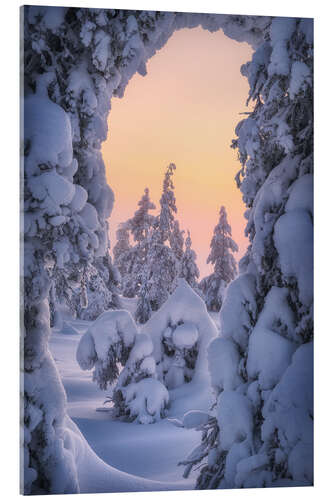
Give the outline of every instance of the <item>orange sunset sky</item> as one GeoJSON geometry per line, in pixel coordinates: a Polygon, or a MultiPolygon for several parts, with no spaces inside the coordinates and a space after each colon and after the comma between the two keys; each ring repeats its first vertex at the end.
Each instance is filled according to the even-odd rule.
{"type": "Polygon", "coordinates": [[[115,205],[110,219],[111,247],[115,244],[115,234],[118,224],[132,216],[143,193],[145,186],[149,187],[152,200],[158,208],[164,174],[168,164],[173,161],[177,167],[174,179],[179,221],[182,228],[191,230],[193,248],[196,252],[201,278],[211,272],[211,266],[206,264],[211,239],[221,204],[226,206],[233,237],[241,249],[235,256],[237,260],[243,255],[248,243],[244,235],[245,220],[243,215],[245,208],[233,178],[240,167],[236,152],[230,148],[236,124],[244,117],[238,113],[249,110],[245,106],[248,90],[247,80],[240,74],[240,66],[251,58],[252,52],[251,46],[228,39],[221,31],[212,34],[200,28],[181,30],[175,33],[167,43],[147,64],[147,75],[143,77],[137,74],[130,81],[122,99],[114,98],[110,115],[108,138],[103,145],[102,151],[106,167],[107,179],[115,194],[115,205]]]}

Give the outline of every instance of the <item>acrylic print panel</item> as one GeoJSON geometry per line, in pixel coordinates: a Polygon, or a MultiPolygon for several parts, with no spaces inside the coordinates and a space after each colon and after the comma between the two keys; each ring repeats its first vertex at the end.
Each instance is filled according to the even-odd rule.
{"type": "Polygon", "coordinates": [[[24,494],[82,493],[296,486],[313,485],[313,131],[312,94],[313,75],[313,24],[312,19],[110,9],[26,6],[22,8],[24,68],[24,205],[24,332],[24,368],[22,389],[23,457],[22,490],[24,494]]]}

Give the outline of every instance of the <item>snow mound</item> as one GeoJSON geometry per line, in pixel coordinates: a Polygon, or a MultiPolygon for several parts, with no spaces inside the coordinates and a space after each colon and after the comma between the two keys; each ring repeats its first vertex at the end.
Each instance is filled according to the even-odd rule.
{"type": "Polygon", "coordinates": [[[121,471],[107,464],[96,455],[74,422],[66,415],[65,421],[64,442],[64,446],[67,452],[72,454],[76,465],[77,479],[79,486],[79,493],[91,493],[130,492],[168,490],[177,488],[177,483],[150,480],[121,471]]]}

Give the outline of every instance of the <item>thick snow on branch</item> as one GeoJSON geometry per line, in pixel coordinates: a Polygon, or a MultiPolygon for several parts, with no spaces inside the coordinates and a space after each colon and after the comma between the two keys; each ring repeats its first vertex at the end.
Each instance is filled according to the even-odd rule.
{"type": "Polygon", "coordinates": [[[119,374],[118,363],[125,364],[129,356],[130,350],[134,344],[137,332],[136,326],[130,314],[123,309],[118,311],[109,311],[102,314],[90,327],[80,340],[77,351],[77,361],[82,369],[87,370],[94,368],[93,378],[99,385],[103,389],[114,382],[119,374]]]}

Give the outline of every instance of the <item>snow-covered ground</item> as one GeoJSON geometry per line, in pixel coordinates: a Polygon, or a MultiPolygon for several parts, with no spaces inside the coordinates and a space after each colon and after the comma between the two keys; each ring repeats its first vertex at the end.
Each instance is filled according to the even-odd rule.
{"type": "MultiPolygon", "coordinates": [[[[104,391],[99,389],[92,379],[91,371],[82,371],[76,360],[76,351],[79,340],[89,327],[90,322],[78,320],[67,320],[61,330],[53,329],[50,347],[58,368],[67,394],[69,415],[78,427],[95,453],[107,464],[119,470],[139,477],[162,482],[150,489],[193,489],[198,471],[194,472],[189,479],[182,478],[183,468],[176,464],[187,457],[189,453],[200,441],[201,434],[197,431],[177,427],[165,419],[149,425],[143,425],[112,420],[108,411],[96,411],[96,409],[106,410],[108,406],[103,404],[110,390],[104,391]]],[[[170,392],[172,404],[167,417],[182,419],[184,413],[190,409],[208,409],[212,402],[212,396],[208,378],[206,384],[186,384],[170,392]]],[[[131,311],[135,306],[129,298],[123,302],[123,307],[131,311]]]]}

